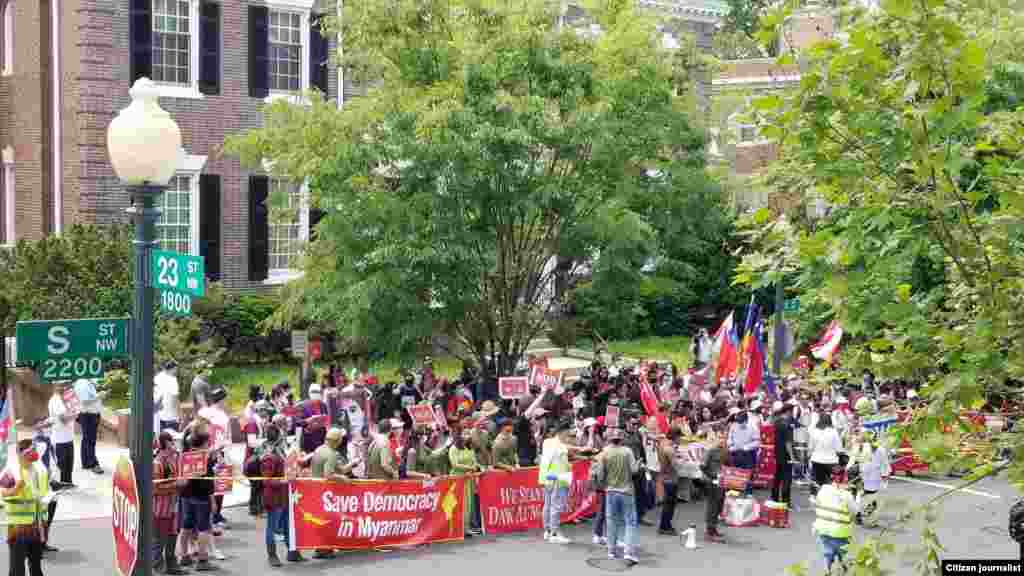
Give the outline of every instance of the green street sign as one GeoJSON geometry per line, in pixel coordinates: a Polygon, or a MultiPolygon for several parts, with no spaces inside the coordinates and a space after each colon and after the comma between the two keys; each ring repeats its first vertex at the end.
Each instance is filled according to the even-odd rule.
{"type": "Polygon", "coordinates": [[[74,380],[82,378],[97,378],[103,375],[104,361],[101,357],[84,357],[66,358],[46,358],[37,371],[41,380],[45,382],[65,380],[74,380]]]}
{"type": "Polygon", "coordinates": [[[182,254],[176,252],[156,250],[152,252],[151,263],[151,274],[153,287],[163,290],[171,290],[199,297],[204,296],[205,280],[205,267],[203,258],[182,254]]]}
{"type": "Polygon", "coordinates": [[[795,299],[790,299],[785,301],[784,306],[784,311],[790,312],[794,312],[800,310],[800,302],[798,298],[793,298],[795,299]]]}
{"type": "Polygon", "coordinates": [[[177,316],[190,316],[192,313],[192,296],[186,293],[165,289],[160,291],[160,311],[177,316]]]}
{"type": "Polygon", "coordinates": [[[42,321],[24,321],[16,323],[16,344],[19,363],[40,362],[50,359],[81,358],[97,357],[102,358],[125,357],[129,355],[129,318],[92,318],[42,321]]]}

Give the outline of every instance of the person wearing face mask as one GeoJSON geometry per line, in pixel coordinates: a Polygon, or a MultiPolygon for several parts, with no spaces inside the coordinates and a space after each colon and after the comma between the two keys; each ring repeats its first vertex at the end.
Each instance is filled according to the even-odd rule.
{"type": "Polygon", "coordinates": [[[324,421],[328,414],[327,406],[322,397],[322,387],[318,384],[312,384],[309,389],[309,400],[303,404],[302,418],[300,425],[302,432],[300,446],[304,453],[312,453],[324,443],[327,431],[324,421]]]}
{"type": "MultiPolygon", "coordinates": [[[[734,467],[747,470],[753,470],[756,460],[756,452],[760,446],[760,430],[753,428],[750,423],[747,412],[742,411],[735,413],[735,422],[729,430],[727,444],[734,467]]],[[[752,482],[747,485],[746,493],[748,497],[752,494],[753,487],[752,482]]]]}
{"type": "Polygon", "coordinates": [[[162,570],[164,574],[181,576],[188,573],[178,566],[176,554],[176,542],[178,537],[177,524],[178,491],[186,485],[187,481],[178,479],[178,464],[179,454],[175,446],[174,439],[169,431],[162,431],[158,437],[153,466],[154,485],[153,510],[156,539],[154,548],[155,570],[162,570]]]}
{"type": "MultiPolygon", "coordinates": [[[[280,567],[282,564],[277,554],[275,534],[284,534],[286,548],[288,548],[289,537],[288,514],[288,482],[286,478],[286,447],[284,437],[276,423],[272,423],[265,428],[265,443],[259,457],[260,461],[260,472],[263,477],[268,479],[263,481],[263,503],[267,519],[265,534],[265,542],[267,547],[268,561],[271,567],[280,567]]],[[[302,562],[306,560],[298,551],[289,551],[286,558],[290,562],[302,562]]]]}
{"type": "Polygon", "coordinates": [[[10,576],[25,576],[27,563],[29,576],[43,576],[41,562],[43,553],[46,510],[46,501],[49,491],[49,479],[45,468],[38,464],[39,456],[32,439],[25,439],[18,442],[17,447],[18,460],[16,469],[10,469],[0,476],[0,493],[5,507],[10,565],[10,576]]]}

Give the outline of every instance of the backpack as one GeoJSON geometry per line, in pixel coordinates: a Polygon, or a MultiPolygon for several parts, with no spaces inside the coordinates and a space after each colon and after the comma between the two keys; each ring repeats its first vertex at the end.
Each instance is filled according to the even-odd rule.
{"type": "Polygon", "coordinates": [[[607,473],[603,459],[597,458],[592,461],[590,466],[588,480],[592,490],[597,491],[602,491],[607,489],[607,473]]]}
{"type": "Polygon", "coordinates": [[[1019,543],[1024,543],[1024,500],[1020,500],[1011,507],[1009,514],[1009,524],[1008,529],[1011,539],[1019,543]]]}

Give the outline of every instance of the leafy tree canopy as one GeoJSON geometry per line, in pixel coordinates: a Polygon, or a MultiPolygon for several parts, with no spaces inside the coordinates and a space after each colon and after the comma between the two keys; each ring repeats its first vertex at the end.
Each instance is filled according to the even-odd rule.
{"type": "Polygon", "coordinates": [[[287,300],[276,320],[284,324],[296,315],[335,326],[343,337],[367,341],[368,348],[409,355],[429,335],[444,329],[480,359],[494,347],[501,371],[508,371],[554,308],[553,281],[558,273],[570,274],[607,248],[648,240],[653,228],[629,204],[648,170],[667,172],[703,165],[702,139],[689,120],[682,59],[664,47],[654,19],[639,14],[629,0],[586,1],[586,21],[561,21],[554,4],[538,0],[511,3],[485,0],[371,0],[346,5],[343,20],[343,56],[348,75],[373,84],[367,96],[347,102],[342,111],[316,98],[308,108],[281,103],[267,109],[265,127],[230,142],[228,148],[250,163],[271,158],[275,173],[309,181],[314,203],[327,211],[307,252],[303,277],[285,290],[287,300]]]}

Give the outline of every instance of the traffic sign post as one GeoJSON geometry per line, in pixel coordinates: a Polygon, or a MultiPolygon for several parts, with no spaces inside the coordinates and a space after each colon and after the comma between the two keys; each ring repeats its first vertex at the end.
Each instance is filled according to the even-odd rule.
{"type": "Polygon", "coordinates": [[[115,554],[115,568],[120,576],[132,576],[138,557],[138,540],[140,524],[139,499],[133,462],[128,456],[122,455],[116,466],[113,477],[113,503],[112,526],[115,554]]]}
{"type": "Polygon", "coordinates": [[[794,298],[785,301],[784,306],[784,311],[789,312],[794,312],[799,311],[800,307],[800,302],[798,298],[794,298]]]}
{"type": "Polygon", "coordinates": [[[129,355],[129,318],[96,318],[37,321],[21,321],[16,323],[16,345],[19,363],[94,357],[99,358],[125,357],[129,355]]]}
{"type": "Polygon", "coordinates": [[[151,261],[151,276],[155,288],[162,290],[170,290],[196,297],[204,297],[205,289],[205,267],[203,258],[170,251],[153,250],[151,261]]]}

